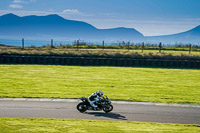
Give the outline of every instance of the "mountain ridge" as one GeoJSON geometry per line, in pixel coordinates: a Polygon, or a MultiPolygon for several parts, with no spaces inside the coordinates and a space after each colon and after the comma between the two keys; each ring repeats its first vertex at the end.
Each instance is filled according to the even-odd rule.
{"type": "Polygon", "coordinates": [[[64,38],[64,37],[74,40],[72,39],[99,40],[115,40],[121,38],[121,39],[140,38],[144,36],[139,32],[132,28],[133,29],[125,28],[117,28],[117,32],[116,29],[98,29],[92,25],[85,22],[66,19],[56,14],[52,14],[44,16],[39,16],[33,15],[20,17],[14,14],[10,13],[11,14],[6,14],[0,17],[0,29],[1,31],[0,36],[5,36],[26,37],[33,37],[31,36],[38,37],[59,37],[64,38]],[[122,30],[123,34],[122,34],[120,30],[122,30]]]}
{"type": "Polygon", "coordinates": [[[66,19],[56,14],[51,14],[44,16],[39,16],[35,15],[25,16],[21,17],[11,13],[0,16],[0,37],[20,38],[24,37],[33,38],[65,38],[71,40],[81,39],[83,40],[98,41],[102,40],[109,41],[130,41],[141,42],[141,41],[152,42],[200,42],[200,25],[193,28],[193,29],[183,32],[175,34],[158,36],[145,36],[134,28],[119,27],[107,29],[99,29],[92,25],[88,23],[81,21],[72,20],[66,19]]]}

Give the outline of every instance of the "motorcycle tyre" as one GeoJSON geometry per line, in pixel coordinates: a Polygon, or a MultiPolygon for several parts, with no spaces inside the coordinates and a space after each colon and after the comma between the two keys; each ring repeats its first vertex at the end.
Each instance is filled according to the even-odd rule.
{"type": "Polygon", "coordinates": [[[105,106],[103,109],[103,111],[106,113],[111,112],[113,110],[113,106],[112,105],[108,105],[110,106],[110,109],[108,111],[105,106]]]}
{"type": "Polygon", "coordinates": [[[77,106],[77,110],[82,113],[84,113],[87,109],[87,105],[83,102],[79,103],[77,106]],[[84,106],[85,104],[85,108],[80,109],[79,110],[80,106],[84,106]]]}

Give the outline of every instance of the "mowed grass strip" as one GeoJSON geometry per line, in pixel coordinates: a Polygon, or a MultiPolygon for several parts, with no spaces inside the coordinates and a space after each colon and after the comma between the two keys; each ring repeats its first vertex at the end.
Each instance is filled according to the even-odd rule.
{"type": "Polygon", "coordinates": [[[199,125],[174,124],[149,123],[141,122],[118,121],[106,121],[90,120],[86,120],[64,119],[30,119],[4,118],[0,118],[0,127],[1,133],[8,133],[12,132],[19,133],[31,133],[46,132],[44,133],[53,132],[62,132],[77,133],[88,132],[93,133],[91,132],[100,133],[110,133],[108,132],[117,133],[129,133],[133,132],[136,133],[140,132],[144,133],[148,132],[157,133],[195,133],[200,132],[200,130],[199,125]]]}
{"type": "Polygon", "coordinates": [[[153,48],[151,47],[147,47],[147,49],[143,50],[144,51],[137,49],[132,49],[128,50],[127,48],[123,49],[116,49],[112,46],[115,49],[102,49],[94,47],[93,49],[89,48],[82,48],[78,50],[76,46],[73,48],[67,48],[62,46],[60,47],[53,47],[55,48],[47,47],[26,47],[23,49],[20,47],[14,47],[0,46],[0,54],[12,54],[17,55],[15,54],[24,55],[22,54],[29,55],[58,55],[67,56],[90,57],[98,57],[119,58],[117,57],[124,58],[136,58],[145,59],[143,58],[150,59],[177,59],[188,60],[192,59],[199,60],[200,58],[200,53],[197,47],[195,51],[191,51],[193,52],[189,53],[189,48],[184,48],[183,47],[184,51],[179,51],[183,48],[171,47],[165,47],[165,48],[170,50],[164,50],[160,53],[157,46],[157,50],[146,50],[149,49],[153,48]]]}
{"type": "Polygon", "coordinates": [[[119,67],[93,67],[71,66],[26,65],[0,65],[0,97],[30,97],[53,98],[78,98],[82,96],[88,97],[92,93],[100,89],[104,91],[104,94],[113,100],[143,101],[148,102],[178,103],[196,104],[200,104],[200,70],[184,69],[170,69],[148,68],[119,67]]]}

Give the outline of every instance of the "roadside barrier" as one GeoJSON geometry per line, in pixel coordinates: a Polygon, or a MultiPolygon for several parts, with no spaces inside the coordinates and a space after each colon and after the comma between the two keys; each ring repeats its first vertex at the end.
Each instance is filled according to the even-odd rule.
{"type": "Polygon", "coordinates": [[[66,65],[85,66],[111,66],[130,67],[149,67],[178,68],[192,68],[199,69],[200,67],[200,60],[175,60],[155,59],[143,59],[123,58],[113,58],[93,57],[71,57],[53,56],[49,56],[29,55],[0,55],[0,64],[32,64],[51,65],[66,65]]]}

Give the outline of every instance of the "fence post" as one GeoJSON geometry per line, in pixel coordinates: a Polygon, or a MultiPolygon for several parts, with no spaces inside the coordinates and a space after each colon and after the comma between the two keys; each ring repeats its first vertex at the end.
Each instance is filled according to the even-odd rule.
{"type": "Polygon", "coordinates": [[[142,54],[144,50],[144,42],[142,42],[142,54]]]}
{"type": "Polygon", "coordinates": [[[130,42],[128,42],[128,52],[130,48],[130,42]]]}
{"type": "Polygon", "coordinates": [[[191,54],[192,46],[190,43],[189,48],[189,54],[191,54]]]}
{"type": "Polygon", "coordinates": [[[102,42],[103,46],[103,51],[104,49],[104,44],[105,42],[104,41],[102,42]]]}
{"type": "Polygon", "coordinates": [[[161,41],[159,44],[159,53],[161,53],[162,45],[161,41]]]}
{"type": "Polygon", "coordinates": [[[77,40],[77,52],[78,50],[79,46],[78,48],[79,42],[79,40],[77,40]]]}
{"type": "Polygon", "coordinates": [[[51,39],[51,48],[53,48],[53,39],[51,39]]]}
{"type": "Polygon", "coordinates": [[[24,38],[22,38],[22,49],[24,49],[24,38]]]}
{"type": "Polygon", "coordinates": [[[125,41],[123,41],[122,44],[122,49],[123,49],[125,45],[125,41]]]}

